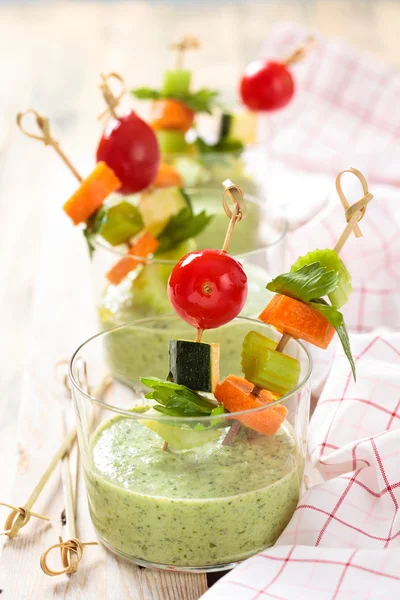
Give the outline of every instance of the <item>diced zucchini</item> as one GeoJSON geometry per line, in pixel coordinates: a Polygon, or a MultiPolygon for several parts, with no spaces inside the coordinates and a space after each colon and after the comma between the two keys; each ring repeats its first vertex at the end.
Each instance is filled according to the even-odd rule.
{"type": "Polygon", "coordinates": [[[188,94],[190,86],[191,80],[191,72],[187,70],[177,69],[173,69],[165,71],[164,79],[162,87],[161,92],[163,96],[178,96],[188,94]]]}
{"type": "Polygon", "coordinates": [[[143,229],[144,225],[142,217],[137,207],[126,201],[114,205],[103,209],[99,212],[95,222],[94,227],[103,238],[113,246],[121,244],[127,241],[132,237],[136,235],[143,229]]]}
{"type": "Polygon", "coordinates": [[[169,221],[171,217],[179,213],[184,208],[191,208],[190,199],[181,188],[175,187],[169,187],[167,188],[160,188],[144,192],[140,195],[139,202],[139,207],[146,229],[155,236],[159,235],[169,221]]]}
{"type": "Polygon", "coordinates": [[[242,350],[242,370],[246,379],[258,387],[283,395],[290,391],[297,385],[300,374],[300,365],[299,361],[280,352],[276,352],[276,342],[254,331],[247,334],[244,340],[242,350]]]}
{"type": "Polygon", "coordinates": [[[219,140],[227,138],[234,140],[238,140],[244,144],[247,145],[255,144],[257,140],[257,114],[253,112],[247,111],[246,112],[228,113],[224,113],[221,118],[220,125],[219,140]]]}
{"type": "Polygon", "coordinates": [[[169,343],[169,369],[173,382],[187,387],[193,390],[207,392],[213,392],[219,380],[219,363],[220,349],[219,344],[209,344],[183,340],[171,340],[169,343]]]}

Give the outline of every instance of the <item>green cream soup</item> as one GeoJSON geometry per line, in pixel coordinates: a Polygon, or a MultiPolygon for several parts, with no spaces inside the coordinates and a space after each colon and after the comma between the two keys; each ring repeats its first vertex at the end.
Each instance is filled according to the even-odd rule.
{"type": "Polygon", "coordinates": [[[189,450],[174,450],[162,451],[162,438],[135,420],[118,416],[103,424],[95,434],[92,443],[92,468],[85,470],[90,510],[93,522],[100,537],[113,550],[136,560],[174,567],[202,567],[227,564],[245,559],[275,542],[289,521],[297,504],[302,474],[302,462],[289,426],[282,426],[274,436],[248,436],[243,426],[232,445],[226,446],[221,444],[227,430],[222,428],[220,439],[189,450]]]}

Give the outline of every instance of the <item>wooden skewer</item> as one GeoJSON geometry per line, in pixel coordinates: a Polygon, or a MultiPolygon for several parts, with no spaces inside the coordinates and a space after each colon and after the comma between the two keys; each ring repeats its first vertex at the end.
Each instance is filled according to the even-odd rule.
{"type": "MultiPolygon", "coordinates": [[[[69,452],[67,451],[62,460],[61,471],[66,520],[66,535],[67,539],[64,543],[62,537],[59,537],[59,543],[52,546],[42,553],[40,560],[40,566],[44,573],[49,576],[56,576],[64,574],[73,574],[78,570],[80,561],[83,555],[83,551],[86,546],[97,545],[97,542],[82,542],[77,539],[76,530],[76,488],[73,490],[69,459],[69,452]],[[60,556],[63,569],[57,571],[49,567],[47,563],[47,557],[53,549],[60,549],[60,556]]],[[[65,409],[63,412],[63,427],[66,431],[65,413],[65,409]]]]}
{"type": "MultiPolygon", "coordinates": [[[[233,231],[236,224],[246,216],[247,212],[247,208],[244,200],[244,196],[243,192],[239,186],[233,184],[231,180],[228,179],[223,182],[224,190],[222,198],[222,202],[225,213],[230,219],[227,231],[221,252],[227,252],[233,231]],[[234,207],[232,211],[228,203],[228,196],[234,207]]],[[[202,329],[198,329],[195,339],[195,342],[201,342],[203,331],[202,329]]]]}
{"type": "MultiPolygon", "coordinates": [[[[77,476],[73,486],[70,468],[69,451],[67,451],[62,460],[61,469],[65,510],[66,542],[59,536],[59,543],[53,545],[43,552],[40,559],[40,566],[44,573],[49,576],[56,576],[64,574],[73,574],[78,570],[80,562],[83,556],[84,548],[88,546],[97,545],[97,542],[82,542],[77,538],[76,525],[77,476]],[[49,567],[47,563],[47,558],[50,552],[55,549],[60,549],[60,556],[63,569],[56,571],[49,567]]],[[[83,361],[81,372],[78,375],[82,389],[88,393],[89,389],[86,363],[83,361]]],[[[63,428],[66,432],[66,409],[62,410],[63,424],[63,428]]],[[[93,409],[90,416],[89,425],[93,422],[95,414],[93,409]]],[[[98,396],[98,389],[93,394],[98,396]]]]}
{"type": "MultiPolygon", "coordinates": [[[[333,249],[338,254],[340,253],[353,231],[356,238],[363,236],[358,223],[365,215],[367,204],[372,200],[373,196],[368,190],[368,184],[363,174],[355,168],[349,168],[339,173],[336,179],[336,189],[345,212],[345,216],[347,221],[347,225],[338,239],[333,249]],[[341,179],[344,173],[351,173],[355,175],[362,185],[364,196],[357,202],[350,206],[341,187],[341,179]]],[[[284,333],[276,349],[278,352],[282,352],[291,338],[290,334],[284,333]]]]}
{"type": "Polygon", "coordinates": [[[99,115],[98,120],[100,120],[111,115],[117,120],[116,108],[119,106],[121,100],[126,92],[126,83],[122,76],[115,72],[112,72],[106,75],[102,73],[100,74],[101,80],[99,87],[102,93],[105,102],[108,107],[99,115]],[[117,81],[120,86],[119,92],[116,94],[111,90],[110,83],[111,79],[117,81]]]}
{"type": "MultiPolygon", "coordinates": [[[[0,535],[6,535],[11,538],[16,536],[21,528],[25,526],[29,521],[32,516],[44,520],[49,521],[50,519],[46,516],[36,513],[31,510],[58,463],[64,456],[69,448],[74,444],[76,437],[76,427],[73,427],[65,436],[60,446],[51,459],[49,464],[43,473],[33,491],[24,505],[19,507],[0,502],[0,504],[13,509],[7,518],[5,524],[5,529],[0,535]]],[[[103,396],[111,384],[111,378],[105,377],[100,384],[97,389],[93,391],[94,396],[99,397],[103,396]]]]}
{"type": "Polygon", "coordinates": [[[314,36],[310,35],[306,39],[304,43],[293,51],[287,58],[281,61],[283,65],[284,64],[288,66],[300,61],[315,47],[316,41],[314,36]]]}
{"type": "Polygon", "coordinates": [[[180,70],[183,69],[184,63],[184,58],[187,51],[191,49],[196,49],[200,47],[200,41],[195,37],[190,35],[186,35],[176,41],[170,44],[169,48],[176,51],[176,69],[180,70]]]}
{"type": "Polygon", "coordinates": [[[61,148],[58,141],[53,138],[50,132],[50,122],[48,118],[41,115],[33,109],[29,109],[23,113],[18,113],[16,119],[17,125],[21,132],[28,137],[42,142],[43,143],[52,147],[67,167],[79,182],[83,181],[82,177],[69,159],[61,148]],[[32,114],[35,118],[37,126],[43,135],[38,135],[27,130],[23,125],[23,121],[28,114],[32,114]]]}

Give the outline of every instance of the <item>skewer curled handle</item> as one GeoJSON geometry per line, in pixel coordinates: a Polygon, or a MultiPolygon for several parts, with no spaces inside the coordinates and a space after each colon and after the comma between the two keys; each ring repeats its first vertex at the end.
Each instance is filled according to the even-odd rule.
{"type": "Polygon", "coordinates": [[[108,117],[111,115],[115,118],[117,118],[116,109],[126,92],[126,83],[122,76],[115,72],[112,72],[108,74],[100,74],[101,82],[99,85],[104,100],[107,106],[107,108],[99,115],[98,120],[102,120],[104,117],[108,117]],[[109,84],[111,80],[117,81],[119,86],[118,92],[114,92],[109,84]]]}
{"type": "Polygon", "coordinates": [[[50,130],[50,122],[48,118],[41,115],[34,109],[28,109],[27,111],[17,114],[16,121],[18,127],[23,134],[32,139],[37,140],[43,143],[47,146],[51,146],[80,183],[82,181],[82,177],[60,147],[59,143],[56,139],[52,137],[50,130]],[[39,135],[30,131],[23,126],[23,122],[26,118],[27,115],[33,115],[35,119],[37,127],[43,135],[39,135]]]}
{"type": "Polygon", "coordinates": [[[373,196],[368,190],[368,184],[363,174],[355,168],[350,168],[339,173],[336,179],[336,189],[345,212],[345,216],[347,223],[347,225],[333,249],[339,254],[350,235],[353,231],[356,238],[362,237],[363,235],[358,224],[359,221],[364,217],[368,203],[372,200],[373,196]],[[341,184],[341,179],[344,173],[353,173],[361,183],[364,195],[359,201],[350,206],[342,189],[341,184]]]}
{"type": "Polygon", "coordinates": [[[240,187],[232,183],[231,180],[228,179],[223,182],[224,190],[222,200],[223,207],[226,214],[230,220],[222,249],[223,252],[227,252],[228,248],[235,224],[247,215],[247,209],[244,198],[244,194],[240,187]],[[233,212],[228,203],[228,196],[234,206],[233,212]]]}
{"type": "Polygon", "coordinates": [[[4,531],[0,532],[0,536],[2,535],[6,535],[11,538],[17,536],[18,531],[28,523],[32,517],[47,521],[50,521],[50,519],[43,515],[33,512],[22,506],[18,507],[0,501],[0,505],[12,509],[6,520],[4,525],[5,529],[4,531]],[[23,519],[18,523],[18,527],[15,527],[17,518],[20,517],[23,519]]]}
{"type": "Polygon", "coordinates": [[[32,139],[36,140],[41,141],[46,145],[56,145],[57,141],[52,138],[50,131],[50,126],[49,119],[39,114],[35,109],[29,109],[22,113],[18,113],[16,118],[16,122],[18,127],[23,134],[32,139]],[[30,131],[24,127],[23,122],[26,119],[27,115],[33,115],[35,119],[38,128],[42,133],[44,135],[39,135],[34,133],[30,131]]]}
{"type": "Polygon", "coordinates": [[[65,574],[73,574],[78,570],[80,562],[83,556],[83,551],[86,546],[90,546],[97,545],[97,542],[82,542],[75,538],[68,540],[64,542],[60,536],[58,544],[54,544],[43,553],[40,558],[40,565],[43,572],[49,576],[57,576],[65,574]],[[58,548],[60,549],[60,556],[63,569],[56,571],[50,568],[47,563],[47,558],[51,551],[58,548]]]}
{"type": "Polygon", "coordinates": [[[231,219],[235,214],[235,219],[237,222],[246,217],[247,212],[247,208],[246,204],[244,200],[244,195],[242,189],[238,186],[232,183],[231,180],[228,179],[223,182],[224,190],[222,198],[222,202],[224,210],[227,216],[231,219]],[[228,203],[228,196],[234,206],[234,210],[232,211],[228,203]]]}

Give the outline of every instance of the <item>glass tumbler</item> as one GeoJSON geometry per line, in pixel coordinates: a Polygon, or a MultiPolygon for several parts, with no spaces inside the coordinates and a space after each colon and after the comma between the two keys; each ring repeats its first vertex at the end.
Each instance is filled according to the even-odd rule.
{"type": "MultiPolygon", "coordinates": [[[[297,505],[303,480],[310,395],[311,359],[302,343],[291,340],[284,351],[299,360],[301,369],[299,383],[291,392],[268,404],[247,411],[196,417],[162,415],[154,409],[154,401],[145,397],[149,389],[141,381],[142,377],[166,378],[168,371],[168,339],[193,339],[193,329],[173,316],[143,319],[100,333],[82,344],[71,358],[70,369],[80,450],[91,518],[100,541],[111,551],[140,565],[165,569],[195,571],[216,571],[230,568],[274,543],[288,523],[297,505]],[[95,389],[106,375],[113,383],[104,397],[97,397],[86,391],[79,379],[83,360],[86,364],[90,391],[95,389]],[[266,435],[257,432],[258,423],[271,423],[278,405],[286,407],[286,418],[275,433],[266,435]],[[237,436],[226,437],[234,425],[237,436]],[[164,442],[166,436],[170,442],[167,448],[164,442]]],[[[241,347],[244,336],[251,330],[278,340],[279,334],[259,321],[240,317],[221,328],[204,332],[204,342],[219,342],[221,351],[220,380],[230,374],[241,375],[241,347]]]]}

